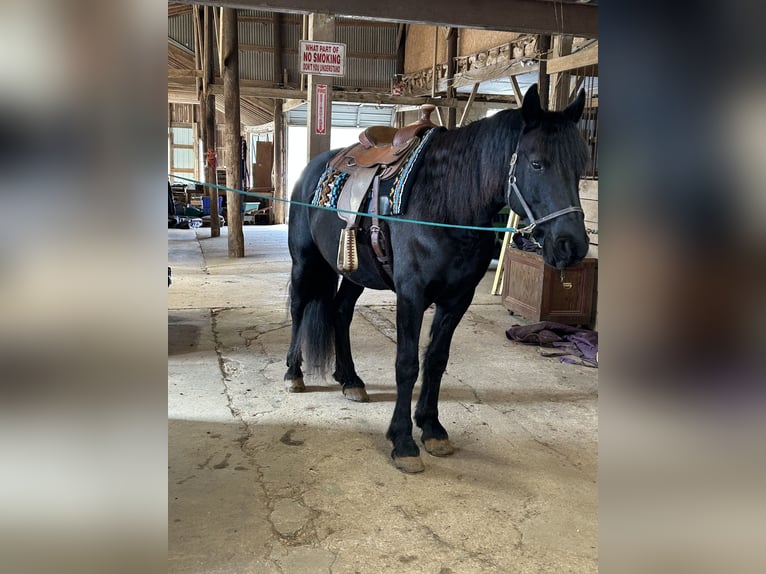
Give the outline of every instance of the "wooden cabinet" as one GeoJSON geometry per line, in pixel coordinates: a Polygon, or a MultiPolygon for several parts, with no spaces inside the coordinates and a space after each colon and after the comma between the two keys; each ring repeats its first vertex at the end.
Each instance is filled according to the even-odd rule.
{"type": "Polygon", "coordinates": [[[509,248],[506,253],[503,275],[502,303],[510,311],[533,321],[552,321],[591,328],[595,325],[598,259],[586,258],[576,267],[564,270],[563,279],[561,271],[546,265],[540,255],[509,248]]]}

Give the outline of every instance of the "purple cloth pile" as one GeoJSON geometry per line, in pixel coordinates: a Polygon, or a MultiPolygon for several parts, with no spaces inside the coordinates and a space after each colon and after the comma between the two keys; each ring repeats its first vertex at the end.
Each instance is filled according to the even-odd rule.
{"type": "Polygon", "coordinates": [[[560,362],[597,368],[598,336],[597,332],[548,321],[544,321],[528,325],[514,325],[506,331],[506,335],[510,340],[526,344],[537,345],[551,350],[540,350],[541,355],[548,357],[559,357],[560,362]]]}

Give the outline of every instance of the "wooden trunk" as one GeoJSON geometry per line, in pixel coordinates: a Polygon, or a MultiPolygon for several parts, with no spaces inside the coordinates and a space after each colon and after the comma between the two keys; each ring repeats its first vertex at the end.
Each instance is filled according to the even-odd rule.
{"type": "Polygon", "coordinates": [[[562,282],[561,271],[544,264],[540,255],[515,249],[507,249],[503,278],[502,303],[510,311],[533,321],[552,321],[591,328],[595,325],[598,259],[586,258],[576,267],[564,270],[564,277],[562,282]]]}

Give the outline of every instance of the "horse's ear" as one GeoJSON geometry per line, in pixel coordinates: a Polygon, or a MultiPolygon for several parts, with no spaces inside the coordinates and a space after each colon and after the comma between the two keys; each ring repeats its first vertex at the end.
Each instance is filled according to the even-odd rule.
{"type": "Polygon", "coordinates": [[[584,110],[585,100],[585,91],[581,88],[578,94],[574,101],[562,111],[565,117],[575,123],[577,123],[580,119],[584,110]]]}
{"type": "Polygon", "coordinates": [[[521,108],[523,120],[528,125],[534,124],[540,119],[542,112],[537,84],[536,83],[529,87],[524,97],[521,108]]]}

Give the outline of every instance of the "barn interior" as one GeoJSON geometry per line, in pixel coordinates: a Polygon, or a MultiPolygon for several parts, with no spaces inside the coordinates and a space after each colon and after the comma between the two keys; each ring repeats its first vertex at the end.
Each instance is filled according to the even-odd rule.
{"type": "MultiPolygon", "coordinates": [[[[168,3],[168,171],[170,188],[168,322],[168,572],[358,573],[596,572],[598,563],[598,369],[561,360],[541,347],[510,341],[506,329],[547,320],[598,330],[598,2],[513,0],[500,7],[480,1],[469,11],[459,3],[430,0],[411,5],[365,3],[238,0],[234,2],[168,3]],[[511,247],[510,234],[498,233],[498,252],[455,334],[441,390],[440,415],[457,451],[449,458],[422,454],[425,472],[406,475],[392,465],[386,431],[395,402],[396,295],[389,291],[365,291],[357,305],[351,333],[356,369],[367,385],[370,403],[347,401],[332,377],[306,376],[307,393],[287,393],[282,382],[291,330],[287,302],[291,260],[287,249],[287,199],[307,159],[327,149],[349,145],[367,125],[403,126],[417,119],[422,105],[435,105],[434,122],[455,130],[505,109],[518,108],[532,84],[537,84],[544,107],[561,111],[582,88],[587,98],[579,127],[591,154],[579,191],[591,248],[580,270],[562,276],[511,247]],[[344,44],[343,75],[301,74],[301,41],[344,44]],[[316,86],[326,89],[323,119],[316,86]]],[[[519,225],[512,211],[498,214],[498,227],[519,225]]],[[[430,309],[421,334],[421,350],[428,342],[430,309]]]]}

